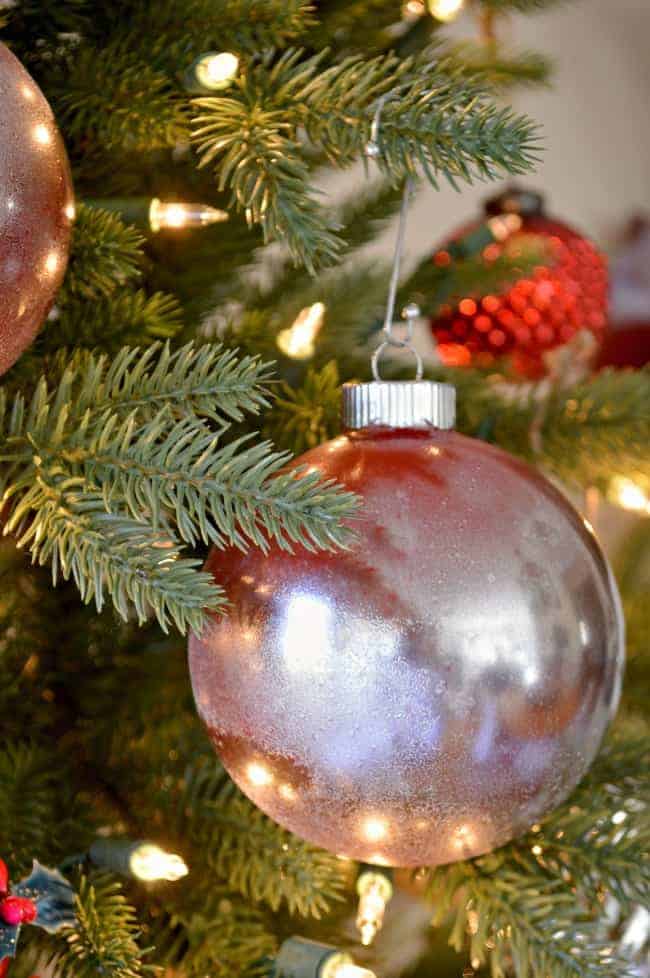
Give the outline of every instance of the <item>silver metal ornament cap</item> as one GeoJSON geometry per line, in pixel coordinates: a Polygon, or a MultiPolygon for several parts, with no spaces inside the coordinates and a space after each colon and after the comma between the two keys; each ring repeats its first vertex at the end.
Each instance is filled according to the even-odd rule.
{"type": "Polygon", "coordinates": [[[349,429],[358,429],[376,425],[383,425],[398,428],[434,428],[446,430],[454,428],[456,392],[453,385],[429,381],[374,381],[366,383],[345,383],[342,389],[342,424],[349,429]]]}

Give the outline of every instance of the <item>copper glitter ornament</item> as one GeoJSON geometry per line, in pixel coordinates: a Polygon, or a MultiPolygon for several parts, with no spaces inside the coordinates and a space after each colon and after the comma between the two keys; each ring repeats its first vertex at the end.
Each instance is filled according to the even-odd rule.
{"type": "Polygon", "coordinates": [[[17,359],[34,338],[50,309],[66,269],[74,204],[67,156],[51,110],[40,89],[7,47],[0,43],[0,175],[0,374],[4,373],[17,359]]]}
{"type": "Polygon", "coordinates": [[[486,853],[523,832],[561,802],[587,771],[618,702],[623,656],[623,625],[617,589],[595,538],[578,513],[539,473],[497,448],[453,432],[453,388],[427,382],[384,382],[344,387],[347,432],[298,459],[363,496],[357,543],[348,552],[288,554],[273,546],[268,553],[213,550],[206,565],[225,587],[232,606],[227,618],[214,620],[188,646],[196,704],[224,765],[242,790],[266,813],[293,832],[336,853],[378,865],[441,864],[486,853]]]}
{"type": "Polygon", "coordinates": [[[548,254],[548,259],[516,282],[502,294],[465,297],[454,307],[447,305],[431,324],[440,358],[445,365],[489,367],[497,361],[508,360],[514,373],[534,379],[545,374],[544,353],[570,341],[579,330],[588,330],[601,342],[606,327],[608,278],[605,258],[589,240],[564,223],[546,216],[540,194],[513,188],[486,202],[485,222],[476,222],[453,235],[434,255],[434,263],[443,266],[452,262],[456,251],[463,253],[463,241],[471,241],[481,248],[486,266],[503,254],[515,258],[540,245],[548,254]]]}

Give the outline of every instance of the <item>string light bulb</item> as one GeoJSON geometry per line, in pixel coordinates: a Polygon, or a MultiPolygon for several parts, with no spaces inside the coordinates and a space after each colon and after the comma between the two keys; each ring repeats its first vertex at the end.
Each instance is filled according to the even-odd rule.
{"type": "Polygon", "coordinates": [[[174,882],[187,875],[190,870],[179,854],[167,852],[152,842],[140,840],[134,841],[123,839],[101,838],[94,841],[88,852],[89,859],[95,864],[126,876],[131,876],[145,882],[165,881],[174,882]]]}
{"type": "Polygon", "coordinates": [[[622,508],[629,511],[650,515],[650,494],[646,492],[645,487],[629,478],[621,476],[615,476],[610,483],[608,496],[622,508]]]}
{"type": "Polygon", "coordinates": [[[349,954],[326,944],[295,936],[284,941],[275,960],[273,972],[274,978],[376,978],[375,973],[367,968],[357,965],[349,954]]]}
{"type": "Polygon", "coordinates": [[[276,341],[279,348],[284,354],[293,359],[300,360],[309,359],[315,352],[315,340],[323,324],[326,308],[322,302],[317,302],[312,305],[302,309],[291,326],[281,331],[278,335],[276,341]]]}
{"type": "Polygon", "coordinates": [[[206,204],[171,201],[165,202],[153,197],[150,203],[148,216],[151,230],[155,232],[162,230],[179,230],[190,228],[206,226],[229,220],[229,213],[206,204]]]}
{"type": "Polygon", "coordinates": [[[387,905],[393,894],[393,887],[389,872],[372,867],[362,867],[358,877],[356,886],[359,897],[356,925],[359,931],[362,946],[369,946],[382,926],[387,905]]]}
{"type": "Polygon", "coordinates": [[[134,876],[143,881],[152,881],[163,880],[174,882],[188,874],[188,867],[179,855],[162,850],[157,845],[145,842],[138,845],[131,853],[129,861],[130,868],[134,876]]]}
{"type": "Polygon", "coordinates": [[[428,6],[430,14],[436,19],[445,23],[453,21],[460,13],[464,5],[464,0],[428,0],[428,6]]]}
{"type": "Polygon", "coordinates": [[[208,92],[219,91],[228,87],[236,76],[239,69],[239,57],[231,52],[224,51],[220,52],[207,52],[196,59],[190,67],[184,79],[185,86],[189,91],[208,92]]]}

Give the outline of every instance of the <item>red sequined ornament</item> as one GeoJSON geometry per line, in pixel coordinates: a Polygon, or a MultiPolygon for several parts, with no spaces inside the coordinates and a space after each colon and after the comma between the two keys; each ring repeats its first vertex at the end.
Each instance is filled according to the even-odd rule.
{"type": "Polygon", "coordinates": [[[6,371],[33,340],[48,313],[65,272],[74,206],[67,156],[50,107],[37,85],[8,48],[0,43],[0,129],[2,136],[0,147],[0,334],[0,375],[6,371]]]}
{"type": "Polygon", "coordinates": [[[0,917],[6,923],[14,927],[24,923],[25,924],[31,923],[36,919],[37,913],[37,908],[35,903],[27,897],[9,896],[0,901],[0,917]]]}
{"type": "Polygon", "coordinates": [[[196,706],[228,772],[262,810],[297,834],[336,853],[375,864],[408,866],[440,864],[488,852],[529,828],[566,797],[590,765],[617,704],[623,658],[622,618],[616,586],[597,542],[568,501],[537,472],[497,448],[454,432],[448,384],[386,382],[345,387],[349,431],[297,460],[363,496],[357,540],[348,551],[312,553],[298,546],[291,555],[274,544],[268,552],[213,549],[206,566],[225,587],[231,605],[227,616],[212,621],[188,645],[196,706]]]}
{"type": "Polygon", "coordinates": [[[546,352],[570,341],[579,330],[590,330],[600,341],[606,325],[608,278],[605,258],[591,242],[566,224],[544,215],[541,195],[513,188],[486,203],[486,219],[463,228],[449,239],[433,258],[436,264],[443,266],[451,262],[455,253],[463,254],[462,243],[467,240],[479,242],[484,261],[489,262],[504,254],[516,257],[538,243],[551,255],[550,261],[534,268],[532,274],[520,279],[503,294],[464,298],[455,308],[446,306],[432,324],[439,356],[445,365],[487,367],[507,357],[513,372],[533,379],[546,373],[543,357],[546,352]],[[506,224],[497,220],[505,215],[506,224]]]}

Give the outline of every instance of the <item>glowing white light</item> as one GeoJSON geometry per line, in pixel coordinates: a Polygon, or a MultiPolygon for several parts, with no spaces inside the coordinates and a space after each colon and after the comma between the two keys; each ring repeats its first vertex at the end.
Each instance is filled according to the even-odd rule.
{"type": "Polygon", "coordinates": [[[207,204],[178,202],[164,202],[156,198],[152,198],[149,209],[149,223],[152,230],[157,232],[163,229],[175,230],[193,227],[201,227],[228,220],[229,216],[227,212],[214,208],[207,204]]]}
{"type": "Polygon", "coordinates": [[[322,670],[331,656],[331,610],[325,601],[318,597],[307,594],[294,594],[288,602],[285,624],[282,635],[282,653],[288,669],[294,673],[314,673],[322,670]]]}
{"type": "Polygon", "coordinates": [[[325,305],[321,302],[317,302],[312,305],[301,310],[294,322],[290,327],[280,332],[277,337],[277,344],[281,351],[291,358],[301,360],[311,357],[315,351],[314,341],[323,324],[325,309],[325,305]]]}
{"type": "Polygon", "coordinates": [[[407,20],[415,20],[422,16],[425,12],[426,8],[424,0],[407,0],[402,7],[402,17],[407,20]]]}
{"type": "Polygon", "coordinates": [[[388,822],[384,819],[378,817],[370,816],[363,820],[361,827],[361,833],[366,840],[370,842],[378,842],[386,838],[389,828],[388,822]]]}
{"type": "Polygon", "coordinates": [[[369,946],[382,926],[388,901],[390,900],[393,892],[392,884],[386,874],[370,870],[365,870],[359,876],[357,883],[357,890],[359,897],[356,925],[360,933],[361,942],[363,946],[369,946]]]}
{"type": "Polygon", "coordinates": [[[291,802],[295,801],[297,797],[297,792],[290,784],[284,783],[278,787],[278,792],[281,797],[287,802],[291,802]]]}
{"type": "Polygon", "coordinates": [[[239,66],[239,57],[232,52],[208,53],[196,63],[194,70],[196,79],[202,87],[211,90],[219,90],[227,87],[236,76],[239,66]]]}
{"type": "Polygon", "coordinates": [[[615,501],[623,508],[632,511],[650,514],[650,499],[642,487],[628,478],[617,476],[611,481],[610,490],[615,501]]]}
{"type": "Polygon", "coordinates": [[[57,253],[53,251],[48,254],[45,260],[44,265],[45,272],[50,275],[53,275],[57,270],[59,266],[59,257],[57,253]]]}
{"type": "Polygon", "coordinates": [[[265,765],[257,762],[250,762],[246,768],[246,775],[249,781],[256,787],[264,787],[270,785],[273,781],[273,775],[265,765]]]}
{"type": "Polygon", "coordinates": [[[67,219],[74,222],[76,215],[76,208],[74,202],[69,202],[64,209],[64,214],[67,219]]]}
{"type": "Polygon", "coordinates": [[[444,22],[449,22],[455,19],[461,11],[464,4],[464,0],[428,0],[429,11],[433,17],[444,22]]]}
{"type": "Polygon", "coordinates": [[[627,813],[623,810],[618,810],[611,818],[612,823],[616,825],[622,824],[628,817],[627,813]]]}
{"type": "Polygon", "coordinates": [[[188,874],[188,867],[179,855],[166,852],[154,844],[142,843],[130,855],[129,864],[131,872],[139,879],[145,881],[165,880],[174,882],[188,874]]]}
{"type": "Polygon", "coordinates": [[[33,101],[35,97],[35,93],[33,88],[26,84],[22,84],[21,89],[22,93],[25,99],[29,101],[33,101]]]}
{"type": "Polygon", "coordinates": [[[52,134],[46,125],[42,124],[37,124],[33,130],[33,136],[36,142],[42,145],[48,145],[52,140],[52,134]]]}
{"type": "Polygon", "coordinates": [[[331,955],[323,964],[320,971],[321,978],[376,978],[375,973],[365,968],[356,965],[350,955],[342,952],[338,952],[331,955]]]}

